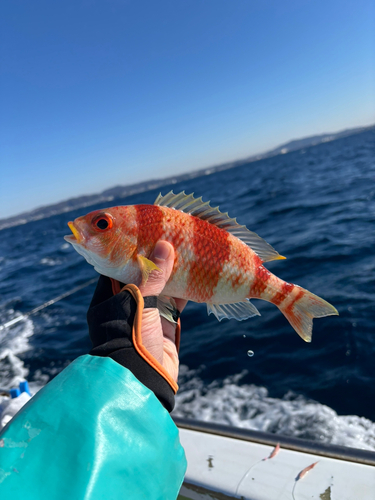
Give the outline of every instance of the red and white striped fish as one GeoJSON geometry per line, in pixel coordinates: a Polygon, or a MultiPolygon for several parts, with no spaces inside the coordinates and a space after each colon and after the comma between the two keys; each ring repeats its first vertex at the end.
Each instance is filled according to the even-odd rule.
{"type": "MultiPolygon", "coordinates": [[[[266,300],[276,305],[286,317],[299,335],[307,342],[311,342],[312,318],[339,314],[332,305],[301,287],[282,281],[263,266],[264,262],[284,258],[259,236],[209,204],[183,192],[175,195],[172,191],[165,196],[159,195],[153,205],[119,206],[92,212],[68,223],[73,235],[64,237],[100,273],[125,283],[139,284],[147,280],[149,273],[158,267],[148,259],[158,240],[167,240],[175,247],[175,261],[171,276],[163,292],[166,296],[207,303],[208,314],[214,313],[218,320],[229,318],[243,320],[260,313],[248,299],[254,298],[266,300]]],[[[169,316],[164,309],[163,315],[169,316]]]]}

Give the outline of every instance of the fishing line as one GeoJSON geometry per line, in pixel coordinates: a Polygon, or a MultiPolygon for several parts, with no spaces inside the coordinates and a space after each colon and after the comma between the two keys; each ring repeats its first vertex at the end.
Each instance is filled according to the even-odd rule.
{"type": "Polygon", "coordinates": [[[26,313],[22,314],[11,320],[1,325],[0,326],[0,330],[10,327],[24,319],[59,301],[69,296],[97,281],[98,277],[96,277],[76,287],[69,291],[62,294],[55,298],[48,301],[26,313]]]}

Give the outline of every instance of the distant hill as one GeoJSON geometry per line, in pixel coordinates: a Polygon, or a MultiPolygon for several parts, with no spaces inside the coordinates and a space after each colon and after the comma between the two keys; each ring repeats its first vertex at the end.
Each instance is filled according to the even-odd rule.
{"type": "Polygon", "coordinates": [[[151,190],[163,186],[215,172],[228,169],[266,158],[317,145],[322,143],[332,141],[344,137],[360,133],[368,130],[375,129],[375,125],[367,127],[360,127],[346,130],[336,133],[318,135],[300,139],[293,140],[274,149],[259,155],[254,155],[246,158],[175,176],[159,179],[154,179],[130,185],[120,185],[103,191],[103,192],[90,195],[85,195],[73,198],[50,205],[37,208],[31,211],[25,212],[9,218],[0,219],[0,230],[10,227],[22,224],[72,210],[78,208],[111,201],[115,198],[122,197],[151,190]]]}
{"type": "Polygon", "coordinates": [[[371,125],[373,126],[348,129],[337,133],[327,134],[323,134],[300,139],[293,140],[274,149],[265,154],[267,156],[271,156],[279,154],[284,154],[288,152],[294,151],[308,147],[314,146],[323,143],[332,141],[341,138],[363,132],[369,130],[374,129],[375,125],[371,125]]]}

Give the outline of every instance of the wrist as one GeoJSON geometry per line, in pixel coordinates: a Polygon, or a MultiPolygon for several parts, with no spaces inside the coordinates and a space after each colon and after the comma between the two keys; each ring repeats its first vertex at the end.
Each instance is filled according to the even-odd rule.
{"type": "MultiPolygon", "coordinates": [[[[90,352],[91,355],[111,357],[115,361],[131,371],[142,384],[151,389],[169,412],[174,408],[174,395],[178,388],[176,382],[178,365],[171,375],[164,365],[163,353],[155,353],[156,357],[145,348],[142,337],[143,333],[142,320],[146,317],[146,327],[152,317],[159,312],[153,308],[144,310],[144,302],[154,305],[156,298],[148,297],[144,300],[138,288],[134,285],[127,285],[121,292],[114,296],[108,298],[102,302],[94,301],[88,312],[88,320],[90,335],[93,342],[93,348],[90,352]]],[[[162,350],[164,342],[162,333],[158,343],[162,350]]],[[[166,355],[167,367],[172,365],[166,355]]],[[[160,317],[155,318],[160,322],[160,317]]],[[[171,347],[168,351],[172,351],[171,347]]]]}

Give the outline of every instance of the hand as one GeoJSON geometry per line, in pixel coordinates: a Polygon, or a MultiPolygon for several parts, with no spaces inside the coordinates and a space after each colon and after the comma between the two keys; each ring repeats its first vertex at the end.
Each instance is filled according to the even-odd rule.
{"type": "MultiPolygon", "coordinates": [[[[179,341],[179,326],[160,317],[158,309],[147,307],[139,311],[138,305],[143,297],[160,295],[172,271],[174,260],[174,250],[171,244],[165,241],[161,241],[156,244],[153,254],[149,258],[157,265],[158,269],[151,272],[147,281],[138,288],[135,284],[122,285],[117,281],[104,276],[100,276],[87,315],[89,334],[93,346],[89,354],[93,356],[110,357],[125,368],[130,370],[137,379],[153,392],[168,411],[172,411],[174,404],[174,395],[177,390],[178,358],[176,345],[179,341]]],[[[181,313],[186,304],[185,300],[175,299],[177,307],[181,313]]]]}
{"type": "MultiPolygon", "coordinates": [[[[168,372],[175,381],[177,381],[179,361],[176,346],[176,325],[161,317],[157,308],[148,308],[143,310],[142,319],[142,326],[141,333],[143,345],[149,352],[168,372]]],[[[143,297],[155,295],[156,296],[160,295],[166,284],[171,274],[174,261],[174,249],[172,245],[165,241],[159,241],[156,245],[150,260],[156,264],[161,271],[152,270],[146,283],[138,287],[143,297]]],[[[187,301],[182,299],[175,299],[177,308],[181,313],[186,305],[187,301]]]]}

